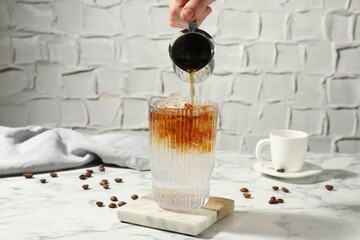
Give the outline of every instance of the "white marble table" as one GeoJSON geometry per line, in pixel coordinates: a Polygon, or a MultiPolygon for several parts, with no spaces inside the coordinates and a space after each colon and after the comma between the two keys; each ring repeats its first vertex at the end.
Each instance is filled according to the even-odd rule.
{"type": "MultiPolygon", "coordinates": [[[[301,180],[285,181],[265,176],[253,170],[252,166],[256,161],[253,154],[230,152],[219,152],[211,184],[211,191],[213,195],[235,199],[235,213],[221,220],[198,236],[199,239],[342,239],[360,239],[360,155],[316,154],[308,154],[307,160],[323,167],[325,171],[319,176],[301,180]],[[282,204],[271,205],[267,202],[271,196],[281,197],[286,201],[282,204]],[[248,187],[253,197],[246,200],[238,190],[243,187],[248,187]],[[272,185],[285,186],[291,193],[273,192],[272,185]],[[324,184],[333,184],[336,190],[329,191],[324,188],[324,184]]],[[[100,208],[95,205],[96,200],[101,200],[107,205],[110,201],[110,196],[115,195],[121,200],[129,201],[132,194],[144,195],[151,191],[151,173],[107,166],[105,172],[99,172],[96,166],[92,166],[95,172],[92,178],[81,181],[78,177],[86,168],[58,172],[58,178],[51,178],[48,173],[34,175],[34,179],[26,179],[20,176],[0,178],[0,239],[125,239],[192,239],[193,237],[119,222],[116,217],[116,210],[107,207],[100,208]],[[98,184],[104,178],[111,180],[110,189],[105,190],[98,184]],[[124,178],[124,183],[116,183],[112,180],[116,177],[124,178]],[[87,182],[91,189],[84,191],[81,186],[87,182]],[[49,182],[45,184],[40,183],[39,178],[46,178],[49,182]]]]}

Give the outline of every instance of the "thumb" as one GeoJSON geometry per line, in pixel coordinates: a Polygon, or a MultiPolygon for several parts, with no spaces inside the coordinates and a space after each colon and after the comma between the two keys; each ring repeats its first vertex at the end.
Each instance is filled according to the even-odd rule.
{"type": "Polygon", "coordinates": [[[215,2],[215,0],[189,0],[184,6],[180,14],[180,17],[185,21],[189,22],[194,20],[200,18],[211,3],[215,2]]]}
{"type": "Polygon", "coordinates": [[[193,20],[195,15],[195,11],[194,10],[190,8],[185,8],[187,9],[183,9],[180,14],[181,18],[185,21],[189,22],[193,20]]]}

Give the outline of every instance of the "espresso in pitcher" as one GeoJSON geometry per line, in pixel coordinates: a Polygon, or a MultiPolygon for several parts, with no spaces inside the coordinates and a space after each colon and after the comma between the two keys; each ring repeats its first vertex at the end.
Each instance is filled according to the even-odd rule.
{"type": "Polygon", "coordinates": [[[191,69],[197,71],[201,69],[207,65],[212,58],[213,51],[210,44],[209,45],[209,40],[205,38],[201,35],[195,32],[193,33],[189,33],[186,35],[181,36],[173,43],[171,55],[173,62],[179,67],[185,71],[190,72],[191,69]]]}

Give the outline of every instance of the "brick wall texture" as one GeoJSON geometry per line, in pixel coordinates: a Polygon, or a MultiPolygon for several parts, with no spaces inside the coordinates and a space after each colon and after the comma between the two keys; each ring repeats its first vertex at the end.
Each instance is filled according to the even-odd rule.
{"type": "MultiPolygon", "coordinates": [[[[148,126],[148,101],[153,96],[163,96],[175,91],[189,96],[189,86],[175,76],[167,50],[169,41],[178,30],[168,27],[168,0],[0,0],[0,124],[14,127],[32,125],[73,128],[79,131],[90,132],[142,130],[146,133],[148,126]]],[[[360,152],[360,0],[217,0],[213,5],[213,12],[201,27],[214,37],[216,44],[215,69],[213,75],[203,83],[196,85],[196,95],[217,100],[220,107],[218,141],[218,149],[244,150],[253,151],[257,140],[268,136],[272,129],[292,128],[310,133],[309,150],[313,152],[360,152]]]]}

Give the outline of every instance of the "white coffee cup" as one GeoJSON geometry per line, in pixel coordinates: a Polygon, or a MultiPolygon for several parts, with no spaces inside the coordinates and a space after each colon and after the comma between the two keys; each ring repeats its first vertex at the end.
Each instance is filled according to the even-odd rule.
{"type": "Polygon", "coordinates": [[[275,170],[284,169],[286,173],[299,172],[302,168],[304,164],[306,154],[308,145],[308,135],[307,133],[295,130],[275,130],[270,132],[270,138],[262,139],[257,143],[256,148],[256,158],[262,163],[268,164],[270,160],[264,160],[261,155],[262,150],[264,146],[270,144],[271,158],[272,163],[275,170]]]}

